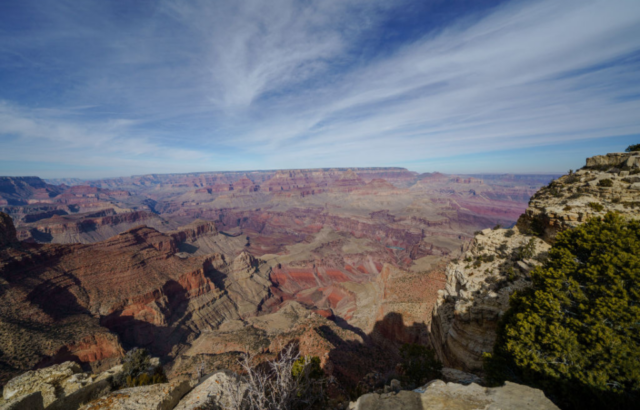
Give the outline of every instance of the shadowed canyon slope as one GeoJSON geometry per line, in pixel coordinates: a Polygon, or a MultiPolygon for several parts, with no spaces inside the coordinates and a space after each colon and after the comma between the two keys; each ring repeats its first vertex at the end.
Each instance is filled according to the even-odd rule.
{"type": "Polygon", "coordinates": [[[474,231],[500,224],[510,227],[524,210],[529,197],[551,176],[455,176],[440,174],[417,174],[401,168],[366,168],[236,172],[140,176],[97,181],[72,181],[75,185],[51,185],[35,177],[2,177],[0,188],[3,216],[0,263],[3,354],[0,361],[2,380],[28,369],[70,359],[98,369],[118,360],[126,349],[141,345],[162,358],[171,375],[192,371],[197,358],[207,357],[207,364],[221,363],[236,352],[248,349],[267,354],[291,338],[306,341],[307,352],[320,356],[326,368],[355,383],[368,370],[394,360],[374,353],[381,347],[407,342],[427,343],[430,314],[436,304],[438,291],[446,286],[445,263],[465,249],[474,231]],[[347,356],[364,363],[356,374],[346,367],[347,356]]]}

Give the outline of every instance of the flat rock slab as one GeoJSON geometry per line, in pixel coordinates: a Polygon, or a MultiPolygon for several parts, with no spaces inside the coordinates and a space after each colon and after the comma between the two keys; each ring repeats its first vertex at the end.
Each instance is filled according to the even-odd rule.
{"type": "Polygon", "coordinates": [[[165,383],[125,389],[113,392],[88,404],[81,407],[81,410],[173,410],[181,399],[191,388],[188,381],[179,382],[165,383]]]}
{"type": "Polygon", "coordinates": [[[423,393],[412,391],[402,391],[397,394],[368,394],[360,397],[356,403],[349,408],[356,410],[473,410],[477,409],[488,410],[504,410],[508,409],[531,410],[559,410],[540,390],[525,386],[507,382],[505,386],[494,388],[486,388],[473,383],[467,386],[454,383],[448,383],[438,380],[429,384],[423,393]]]}

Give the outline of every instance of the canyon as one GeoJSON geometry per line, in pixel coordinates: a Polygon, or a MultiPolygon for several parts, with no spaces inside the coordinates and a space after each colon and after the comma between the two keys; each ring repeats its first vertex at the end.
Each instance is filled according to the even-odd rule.
{"type": "Polygon", "coordinates": [[[0,334],[3,340],[0,361],[0,384],[25,371],[71,360],[93,371],[103,371],[118,362],[129,348],[142,347],[161,359],[170,378],[191,373],[202,364],[209,371],[232,366],[239,352],[249,351],[267,358],[290,340],[298,340],[303,353],[320,357],[326,373],[353,387],[369,373],[390,371],[397,362],[397,348],[403,343],[430,344],[431,313],[439,302],[438,292],[450,287],[447,264],[469,249],[476,231],[500,225],[511,228],[526,209],[530,197],[554,176],[416,174],[402,168],[357,168],[150,175],[89,181],[72,180],[44,181],[36,177],[0,177],[0,269],[0,334]]]}

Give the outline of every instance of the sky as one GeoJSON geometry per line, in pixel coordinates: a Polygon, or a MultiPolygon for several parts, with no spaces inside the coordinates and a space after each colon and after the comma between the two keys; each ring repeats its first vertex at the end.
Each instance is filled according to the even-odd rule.
{"type": "Polygon", "coordinates": [[[640,0],[540,0],[518,1],[460,0],[271,0],[267,1],[165,0],[3,0],[0,4],[0,175],[36,175],[47,178],[72,177],[85,179],[154,173],[331,167],[398,166],[421,172],[474,173],[557,173],[581,167],[588,156],[623,151],[629,144],[640,143],[640,0]]]}

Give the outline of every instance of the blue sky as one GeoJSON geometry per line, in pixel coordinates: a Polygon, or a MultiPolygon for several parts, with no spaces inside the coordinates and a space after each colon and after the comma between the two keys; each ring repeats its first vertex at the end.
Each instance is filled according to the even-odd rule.
{"type": "Polygon", "coordinates": [[[630,143],[640,143],[640,0],[551,0],[530,1],[432,0],[413,1],[339,0],[199,1],[147,0],[127,1],[5,0],[0,3],[0,175],[94,178],[136,174],[226,170],[367,166],[403,166],[419,172],[479,173],[486,172],[556,173],[583,166],[585,156],[623,150],[630,143]]]}

